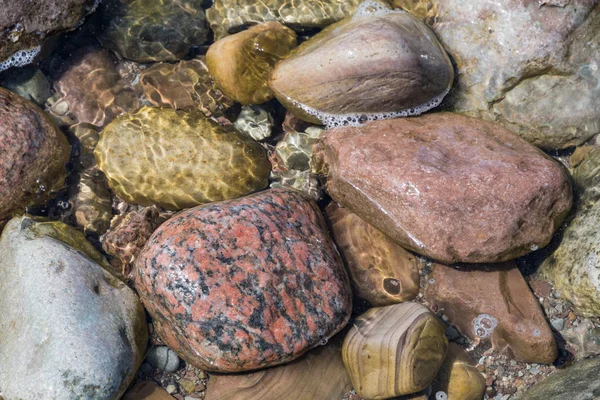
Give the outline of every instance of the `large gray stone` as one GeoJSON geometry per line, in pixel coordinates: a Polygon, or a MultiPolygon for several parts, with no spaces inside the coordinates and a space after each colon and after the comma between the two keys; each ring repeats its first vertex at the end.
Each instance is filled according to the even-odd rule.
{"type": "Polygon", "coordinates": [[[561,400],[565,399],[574,400],[594,400],[600,398],[600,379],[597,378],[600,374],[600,358],[595,358],[582,361],[564,370],[557,372],[536,385],[531,389],[519,397],[518,400],[561,400]]]}
{"type": "Polygon", "coordinates": [[[429,23],[455,61],[458,73],[457,84],[449,96],[449,103],[455,111],[499,122],[532,143],[546,149],[557,149],[579,144],[600,132],[600,34],[600,2],[596,0],[506,0],[499,3],[493,0],[394,0],[395,5],[403,7],[429,23]]]}
{"type": "Polygon", "coordinates": [[[143,308],[134,292],[102,268],[94,259],[102,262],[101,257],[76,229],[58,222],[37,222],[28,216],[13,218],[6,226],[0,238],[0,349],[0,394],[7,400],[34,399],[38,400],[107,399],[119,399],[131,381],[142,360],[147,338],[147,330],[143,308]],[[68,241],[71,245],[65,243],[58,238],[68,241]]]}

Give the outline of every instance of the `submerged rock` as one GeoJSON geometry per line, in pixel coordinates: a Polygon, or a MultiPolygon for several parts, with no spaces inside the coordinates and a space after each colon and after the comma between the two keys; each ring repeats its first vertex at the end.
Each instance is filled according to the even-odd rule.
{"type": "Polygon", "coordinates": [[[448,341],[445,335],[443,326],[436,316],[420,304],[408,302],[384,307],[373,308],[357,318],[345,338],[342,351],[343,361],[350,375],[354,387],[358,394],[367,399],[385,399],[418,392],[426,388],[434,379],[445,358],[448,341]]]}
{"type": "Polygon", "coordinates": [[[189,52],[192,47],[201,45],[206,41],[208,33],[204,11],[202,7],[203,0],[104,0],[98,9],[100,27],[98,37],[103,46],[113,51],[121,57],[140,62],[163,61],[177,61],[183,58],[189,52]]]}
{"type": "Polygon", "coordinates": [[[206,11],[206,17],[215,35],[216,40],[223,38],[234,31],[238,31],[249,25],[270,21],[278,21],[285,24],[293,29],[301,31],[305,28],[321,28],[352,14],[361,0],[267,0],[259,2],[252,0],[215,0],[212,7],[206,11]]]}
{"type": "Polygon", "coordinates": [[[39,222],[28,216],[14,218],[7,224],[0,239],[0,306],[3,311],[0,320],[0,392],[7,400],[24,398],[46,400],[83,398],[112,400],[120,397],[131,382],[142,360],[147,340],[147,331],[144,311],[135,293],[93,260],[103,257],[83,237],[76,229],[58,222],[39,222]]]}
{"type": "Polygon", "coordinates": [[[4,87],[12,91],[22,97],[37,104],[37,105],[42,106],[50,96],[50,83],[47,78],[41,70],[32,66],[8,71],[2,74],[0,78],[0,86],[4,87]]]}
{"type": "Polygon", "coordinates": [[[70,155],[70,147],[65,137],[59,130],[50,118],[39,109],[36,105],[5,89],[0,88],[0,199],[0,225],[14,213],[23,213],[29,203],[46,201],[52,193],[63,185],[67,172],[65,167],[70,155]]]}
{"type": "Polygon", "coordinates": [[[268,76],[276,62],[287,56],[296,45],[296,36],[293,31],[277,22],[268,22],[260,25],[253,26],[246,30],[219,40],[212,44],[208,50],[206,56],[208,68],[221,90],[235,101],[245,105],[250,104],[260,104],[274,98],[268,84],[268,76]]]}
{"type": "Polygon", "coordinates": [[[11,67],[18,67],[31,63],[39,51],[42,44],[46,38],[58,33],[76,28],[83,20],[86,15],[93,11],[98,3],[98,0],[34,0],[24,1],[0,0],[0,72],[11,67]]]}
{"type": "Polygon", "coordinates": [[[547,149],[559,149],[583,143],[600,132],[600,32],[600,3],[596,0],[574,0],[506,1],[500,10],[497,1],[490,0],[395,0],[394,3],[414,13],[428,22],[456,63],[458,73],[457,88],[451,92],[447,102],[455,111],[498,122],[535,145],[547,149]]]}
{"type": "Polygon", "coordinates": [[[330,223],[335,242],[350,272],[357,296],[366,300],[374,306],[382,306],[412,300],[417,296],[420,286],[418,264],[416,257],[401,247],[384,234],[348,210],[332,202],[326,209],[326,215],[330,223]]]}
{"type": "Polygon", "coordinates": [[[447,355],[441,368],[438,376],[433,384],[433,393],[443,392],[447,394],[447,400],[479,400],[483,399],[486,388],[486,379],[477,369],[466,351],[461,347],[455,343],[449,343],[447,355]]]}
{"type": "Polygon", "coordinates": [[[136,113],[122,115],[105,127],[95,151],[95,156],[99,167],[106,175],[111,188],[119,197],[128,202],[147,206],[157,205],[172,211],[208,202],[235,198],[267,187],[270,167],[265,151],[258,143],[235,131],[233,127],[224,127],[207,118],[198,110],[180,111],[164,108],[144,107],[136,113]]]}
{"type": "Polygon", "coordinates": [[[245,134],[255,140],[260,141],[270,137],[274,126],[274,122],[272,117],[268,111],[256,105],[251,105],[247,106],[244,106],[233,126],[239,131],[245,134]]]}
{"type": "Polygon", "coordinates": [[[170,107],[174,109],[183,110],[197,109],[201,111],[207,116],[221,116],[227,109],[233,105],[233,101],[219,90],[208,70],[204,56],[187,61],[181,61],[175,64],[163,63],[157,63],[141,72],[139,81],[144,93],[145,98],[153,105],[159,107],[170,107]]]}
{"type": "Polygon", "coordinates": [[[160,226],[151,237],[137,260],[135,284],[163,342],[191,364],[208,371],[235,372],[253,370],[291,361],[331,337],[347,324],[351,310],[351,291],[345,270],[330,238],[319,210],[312,201],[294,190],[271,189],[260,193],[234,200],[203,205],[180,213],[160,226]]]}
{"type": "Polygon", "coordinates": [[[482,340],[489,340],[497,351],[506,353],[515,360],[532,363],[549,364],[557,358],[557,349],[553,334],[546,320],[542,308],[513,261],[509,263],[470,267],[460,270],[454,267],[438,264],[434,264],[425,293],[425,298],[432,307],[443,312],[454,325],[466,336],[477,343],[482,340]]]}
{"type": "Polygon", "coordinates": [[[328,175],[325,188],[334,200],[346,207],[406,248],[444,263],[463,262],[498,262],[515,258],[547,244],[571,207],[571,187],[564,169],[556,162],[519,137],[497,124],[450,113],[435,113],[418,117],[371,122],[359,127],[343,127],[328,131],[321,137],[318,154],[328,175]]]}
{"type": "Polygon", "coordinates": [[[335,126],[349,123],[356,124],[364,119],[378,119],[419,114],[439,104],[448,91],[453,82],[453,68],[447,55],[431,30],[423,23],[406,12],[386,9],[382,6],[374,12],[369,12],[369,2],[364,2],[353,17],[334,24],[302,44],[274,68],[269,79],[269,84],[278,100],[288,109],[301,118],[311,122],[335,126]]]}

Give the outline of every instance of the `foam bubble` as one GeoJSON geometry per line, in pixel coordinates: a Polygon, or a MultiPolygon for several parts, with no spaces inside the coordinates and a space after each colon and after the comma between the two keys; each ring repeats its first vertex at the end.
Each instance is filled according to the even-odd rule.
{"type": "Polygon", "coordinates": [[[25,65],[30,64],[40,51],[41,46],[37,46],[29,49],[21,50],[16,52],[10,57],[2,62],[0,62],[0,72],[12,67],[20,67],[25,65]]]}
{"type": "Polygon", "coordinates": [[[320,111],[295,101],[289,98],[288,99],[293,105],[301,109],[307,113],[321,120],[326,129],[330,129],[341,126],[361,126],[364,122],[406,117],[419,115],[439,105],[450,90],[450,87],[441,94],[425,103],[418,106],[399,111],[376,113],[361,113],[339,114],[332,114],[320,111]]]}
{"type": "Polygon", "coordinates": [[[352,18],[353,21],[359,18],[366,17],[381,17],[389,14],[396,13],[404,13],[404,11],[399,9],[397,10],[392,9],[389,5],[377,0],[365,0],[359,4],[352,18]]]}
{"type": "Polygon", "coordinates": [[[435,395],[435,399],[438,400],[448,400],[448,395],[443,391],[438,391],[435,395]]]}
{"type": "Polygon", "coordinates": [[[473,325],[474,331],[477,336],[481,338],[486,338],[490,337],[498,323],[498,320],[493,316],[486,314],[479,314],[473,321],[473,325]]]}

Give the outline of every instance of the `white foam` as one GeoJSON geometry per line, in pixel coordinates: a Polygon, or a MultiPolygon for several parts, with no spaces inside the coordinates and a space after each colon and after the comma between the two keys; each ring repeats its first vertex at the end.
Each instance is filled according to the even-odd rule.
{"type": "Polygon", "coordinates": [[[451,88],[447,88],[443,93],[423,104],[414,107],[399,111],[395,111],[376,113],[360,113],[338,114],[332,114],[320,111],[295,101],[289,98],[288,99],[293,105],[301,109],[307,113],[319,119],[327,129],[329,129],[340,126],[361,126],[364,122],[406,117],[419,115],[433,108],[437,107],[448,93],[451,88]]]}
{"type": "Polygon", "coordinates": [[[393,10],[389,5],[377,0],[365,0],[359,4],[352,18],[352,22],[353,21],[359,18],[366,17],[381,17],[390,14],[406,13],[402,9],[393,10]]]}
{"type": "Polygon", "coordinates": [[[20,50],[16,52],[10,57],[2,62],[0,62],[0,72],[12,67],[20,67],[31,63],[36,56],[39,52],[41,48],[40,45],[32,48],[24,50],[20,50]]]}

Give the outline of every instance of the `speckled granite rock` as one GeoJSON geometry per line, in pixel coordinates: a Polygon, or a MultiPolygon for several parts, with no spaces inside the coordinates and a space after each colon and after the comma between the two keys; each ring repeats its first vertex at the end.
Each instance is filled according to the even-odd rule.
{"type": "Polygon", "coordinates": [[[290,363],[280,366],[256,372],[240,375],[211,375],[205,396],[205,400],[282,400],[342,399],[346,393],[353,389],[341,356],[341,346],[335,338],[328,345],[311,350],[301,358],[290,363]]]}
{"type": "Polygon", "coordinates": [[[179,62],[175,64],[163,63],[157,63],[144,70],[140,74],[139,82],[142,88],[146,99],[153,105],[159,107],[169,107],[182,110],[197,109],[201,111],[207,116],[213,115],[218,116],[222,115],[227,109],[233,105],[233,101],[219,90],[208,70],[204,57],[199,57],[192,60],[179,62]]]}
{"type": "Polygon", "coordinates": [[[268,0],[260,2],[253,0],[216,0],[211,8],[206,11],[206,16],[217,40],[232,32],[241,30],[245,26],[268,21],[278,21],[298,30],[314,27],[324,27],[353,13],[360,0],[300,0],[268,0]]]}
{"type": "Polygon", "coordinates": [[[157,205],[172,211],[208,202],[235,198],[267,187],[270,167],[264,148],[249,138],[235,131],[234,127],[224,127],[205,117],[201,112],[196,110],[180,111],[164,108],[143,107],[137,113],[122,115],[105,127],[95,151],[98,167],[106,174],[110,187],[119,197],[128,202],[147,206],[157,205]]]}
{"type": "Polygon", "coordinates": [[[448,103],[458,112],[497,121],[537,146],[550,149],[563,148],[581,143],[600,132],[600,64],[600,3],[596,0],[545,0],[535,1],[513,0],[504,2],[501,10],[495,0],[395,0],[395,4],[406,8],[428,22],[456,63],[458,71],[458,87],[450,94],[448,103]]]}
{"type": "Polygon", "coordinates": [[[100,256],[76,229],[60,223],[39,223],[29,217],[16,217],[7,224],[0,239],[0,306],[3,311],[0,321],[0,392],[5,399],[71,400],[77,398],[112,400],[120,397],[132,380],[142,360],[147,340],[147,332],[144,311],[135,293],[90,258],[100,256]],[[60,241],[61,234],[73,241],[78,248],[60,241]]]}
{"type": "Polygon", "coordinates": [[[368,12],[367,2],[361,5],[352,19],[347,19],[330,26],[298,47],[285,59],[275,66],[269,79],[269,85],[277,98],[287,109],[306,121],[334,126],[351,123],[356,125],[362,119],[379,119],[419,114],[439,104],[452,84],[454,74],[450,60],[433,33],[424,23],[402,11],[383,10],[368,12]]]}
{"type": "Polygon", "coordinates": [[[104,126],[121,113],[136,110],[140,105],[139,101],[131,88],[127,87],[121,79],[116,67],[116,61],[107,50],[96,47],[86,47],[76,51],[70,59],[64,72],[54,82],[54,88],[57,93],[48,103],[49,112],[61,120],[64,124],[69,125],[76,123],[87,123],[97,126],[104,126]]]}
{"type": "Polygon", "coordinates": [[[471,360],[468,353],[460,346],[455,343],[449,343],[446,357],[437,377],[432,385],[433,389],[432,392],[435,393],[442,391],[447,394],[447,400],[483,400],[486,388],[486,379],[478,370],[475,366],[475,362],[471,360]]]}
{"type": "Polygon", "coordinates": [[[32,62],[45,38],[54,34],[73,29],[80,24],[85,16],[95,8],[98,0],[30,0],[26,1],[0,0],[0,71],[4,70],[13,66],[21,66],[32,62]]]}
{"type": "Polygon", "coordinates": [[[557,358],[557,349],[554,337],[538,301],[531,291],[514,262],[486,265],[460,270],[454,267],[434,263],[425,292],[425,299],[437,310],[442,310],[449,320],[454,325],[466,336],[474,341],[489,340],[497,351],[506,353],[515,360],[533,363],[550,364],[557,358]]]}
{"type": "Polygon", "coordinates": [[[560,165],[517,136],[497,124],[450,113],[434,113],[418,117],[371,122],[359,127],[343,127],[328,131],[323,135],[318,153],[327,173],[326,191],[339,203],[348,208],[404,247],[442,262],[497,262],[514,258],[546,245],[571,206],[571,188],[566,173],[560,165]]]}
{"type": "Polygon", "coordinates": [[[245,105],[250,104],[260,104],[274,98],[267,82],[269,75],[275,63],[287,56],[296,45],[296,35],[292,30],[277,22],[266,22],[230,36],[221,39],[212,44],[206,54],[207,65],[210,72],[223,92],[237,102],[245,105]]]}
{"type": "Polygon", "coordinates": [[[206,41],[208,33],[205,16],[201,0],[103,0],[98,11],[100,23],[98,37],[103,46],[113,51],[124,58],[140,62],[163,61],[177,61],[183,58],[193,46],[199,46],[206,41]]]}
{"type": "Polygon", "coordinates": [[[589,400],[597,399],[600,394],[600,381],[598,377],[600,373],[600,357],[587,360],[581,361],[563,370],[559,371],[548,377],[543,381],[537,384],[518,397],[518,400],[548,400],[552,399],[589,400]]]}
{"type": "Polygon", "coordinates": [[[405,250],[385,235],[353,213],[332,201],[326,209],[326,215],[330,223],[334,240],[350,272],[356,295],[368,301],[374,306],[383,306],[406,301],[414,299],[419,292],[419,279],[418,262],[415,256],[405,250]]]}
{"type": "Polygon", "coordinates": [[[555,288],[560,291],[561,297],[571,302],[574,306],[578,314],[588,317],[600,317],[600,233],[598,229],[598,222],[600,218],[600,202],[596,201],[593,204],[580,208],[575,217],[566,228],[559,246],[554,253],[543,262],[539,269],[540,274],[554,283],[555,288]]]}
{"type": "Polygon", "coordinates": [[[183,212],[161,225],[150,238],[137,261],[135,285],[148,311],[154,319],[157,332],[165,344],[177,352],[185,360],[205,370],[227,372],[246,371],[289,362],[335,334],[348,322],[351,309],[351,295],[348,279],[317,206],[297,191],[286,189],[271,189],[245,198],[200,206],[183,212]]]}
{"type": "Polygon", "coordinates": [[[0,75],[0,86],[4,87],[10,90],[24,98],[37,104],[37,105],[42,106],[50,96],[50,83],[47,78],[41,70],[33,66],[29,66],[10,70],[0,75]]]}
{"type": "Polygon", "coordinates": [[[47,200],[53,191],[62,186],[67,173],[65,167],[70,155],[70,147],[65,137],[58,129],[51,119],[32,103],[5,89],[0,88],[0,199],[0,225],[14,213],[23,213],[26,206],[33,202],[39,202],[47,200]]]}

